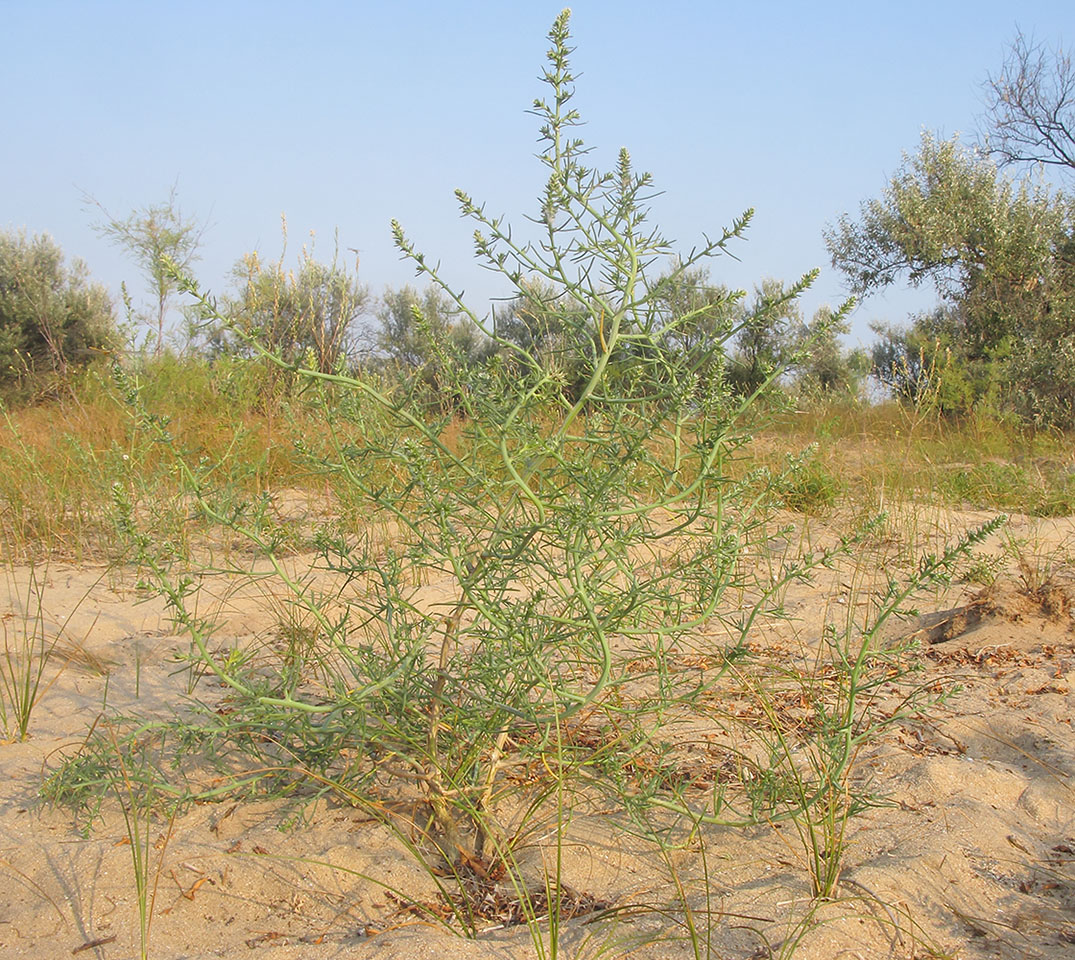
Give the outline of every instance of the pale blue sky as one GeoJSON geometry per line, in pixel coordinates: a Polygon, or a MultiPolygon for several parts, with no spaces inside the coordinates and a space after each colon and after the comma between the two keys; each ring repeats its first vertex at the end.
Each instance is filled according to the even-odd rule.
{"type": "MultiPolygon", "coordinates": [[[[134,266],[93,232],[81,194],[90,193],[116,215],[163,200],[175,182],[184,212],[209,221],[197,273],[205,286],[222,292],[237,258],[255,248],[271,260],[280,254],[280,215],[288,216],[290,258],[313,231],[316,252],[327,260],[338,228],[341,246],[360,250],[362,279],[376,292],[411,281],[413,273],[391,246],[388,221],[398,217],[413,241],[479,304],[507,291],[472,263],[469,223],[459,219],[452,190],[461,187],[517,223],[534,210],[543,170],[534,158],[537,122],[525,112],[542,87],[546,33],[562,2],[201,2],[179,3],[1,0],[0,83],[5,148],[0,153],[0,227],[48,233],[115,292],[124,278],[138,296],[145,288],[134,266]]],[[[829,265],[821,234],[825,225],[879,191],[924,130],[973,135],[982,106],[981,81],[999,68],[1016,29],[1050,44],[1075,42],[1075,5],[1071,1],[843,3],[581,0],[572,6],[578,100],[597,164],[610,167],[621,144],[665,193],[653,205],[655,221],[686,250],[752,205],[757,215],[738,256],[712,264],[713,280],[749,288],[767,275],[789,280],[818,265],[823,275],[803,303],[808,310],[843,299],[843,280],[829,265]]],[[[868,339],[869,320],[895,321],[932,298],[898,293],[864,303],[854,314],[855,336],[868,339]]]]}

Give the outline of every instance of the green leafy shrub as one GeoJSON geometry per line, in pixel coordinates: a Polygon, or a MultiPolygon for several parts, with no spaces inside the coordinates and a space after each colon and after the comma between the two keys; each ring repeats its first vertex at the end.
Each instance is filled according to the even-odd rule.
{"type": "Polygon", "coordinates": [[[0,237],[0,387],[33,385],[50,376],[63,378],[73,369],[84,365],[113,343],[116,331],[112,305],[105,289],[88,281],[86,267],[78,260],[70,267],[65,266],[62,251],[49,237],[42,234],[29,239],[25,234],[2,233],[0,237]]]}
{"type": "Polygon", "coordinates": [[[962,146],[956,137],[942,142],[925,132],[917,153],[908,157],[879,197],[863,202],[857,222],[844,215],[825,235],[834,265],[845,273],[855,294],[870,295],[904,277],[913,285],[932,282],[941,298],[937,309],[913,317],[910,330],[884,330],[874,356],[880,379],[903,398],[914,400],[928,392],[943,413],[966,414],[987,404],[1035,422],[1070,427],[1075,406],[1072,388],[1072,320],[1075,315],[1075,275],[1072,240],[1075,211],[1071,198],[1030,177],[1015,181],[999,172],[990,160],[962,146]]]}

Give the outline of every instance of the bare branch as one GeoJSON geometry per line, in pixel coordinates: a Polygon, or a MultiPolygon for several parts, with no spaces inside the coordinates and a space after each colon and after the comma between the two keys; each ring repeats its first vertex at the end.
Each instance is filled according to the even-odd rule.
{"type": "Polygon", "coordinates": [[[987,112],[984,119],[988,128],[984,147],[1004,164],[1033,163],[1063,167],[1075,172],[1075,70],[1071,57],[1058,45],[1053,51],[1019,32],[998,75],[989,75],[985,85],[987,112]]]}

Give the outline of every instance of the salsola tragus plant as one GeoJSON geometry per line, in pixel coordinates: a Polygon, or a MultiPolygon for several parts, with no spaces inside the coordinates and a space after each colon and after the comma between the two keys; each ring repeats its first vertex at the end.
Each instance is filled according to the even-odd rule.
{"type": "MultiPolygon", "coordinates": [[[[647,218],[652,178],[635,172],[626,149],[608,173],[590,167],[578,127],[566,10],[550,30],[545,97],[532,105],[540,123],[547,183],[525,234],[459,191],[460,209],[474,224],[475,253],[529,305],[509,323],[473,311],[394,222],[395,243],[421,274],[448,297],[485,346],[481,364],[415,309],[414,321],[430,341],[441,397],[338,366],[334,371],[281,355],[226,315],[188,279],[182,281],[208,321],[223,324],[262,360],[285,368],[322,410],[332,442],[305,450],[363,524],[326,524],[315,534],[321,553],[313,570],[298,574],[289,566],[259,504],[235,505],[213,487],[213,465],[176,456],[177,468],[207,517],[250,540],[304,625],[301,644],[290,643],[272,671],[245,651],[218,648],[212,625],[192,611],[192,586],[141,537],[141,561],[158,582],[202,665],[227,687],[227,706],[206,711],[196,736],[183,718],[184,741],[212,742],[217,756],[256,756],[236,774],[238,782],[290,789],[313,784],[380,811],[403,790],[424,813],[413,820],[426,856],[488,876],[512,868],[514,847],[541,810],[564,816],[565,784],[624,790],[626,769],[713,679],[713,674],[681,666],[699,628],[715,617],[728,588],[741,586],[740,551],[757,523],[753,503],[726,470],[739,445],[741,416],[767,384],[748,397],[734,396],[723,379],[723,345],[754,317],[729,309],[732,297],[711,297],[676,311],[672,291],[743,234],[751,214],[681,258],[647,218]],[[440,589],[434,601],[421,588],[433,581],[440,589]]],[[[741,640],[779,582],[759,591],[730,633],[741,640]]],[[[140,410],[142,424],[170,444],[166,424],[140,410]]],[[[711,639],[703,653],[720,669],[728,654],[711,639]]],[[[813,278],[809,274],[781,296],[795,297],[813,278]]]]}

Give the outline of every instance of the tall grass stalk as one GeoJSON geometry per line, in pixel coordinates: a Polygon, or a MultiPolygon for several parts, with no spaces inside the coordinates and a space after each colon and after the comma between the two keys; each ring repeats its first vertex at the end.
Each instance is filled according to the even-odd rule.
{"type": "Polygon", "coordinates": [[[0,631],[3,637],[2,661],[0,665],[0,720],[5,736],[21,741],[28,738],[33,712],[63,668],[51,669],[51,660],[62,630],[52,635],[48,629],[42,601],[48,574],[46,566],[42,571],[33,563],[21,570],[13,565],[5,566],[7,594],[16,608],[0,613],[0,631]],[[24,571],[26,581],[24,586],[19,584],[19,574],[24,571]]]}
{"type": "Polygon", "coordinates": [[[162,788],[162,779],[148,760],[147,747],[136,739],[124,738],[122,745],[114,728],[108,726],[107,733],[114,765],[107,774],[107,782],[121,809],[130,853],[135,895],[140,960],[148,960],[151,933],[159,882],[164,868],[166,851],[172,836],[179,807],[174,792],[162,788]],[[164,810],[164,830],[159,833],[155,828],[156,818],[164,810]],[[139,754],[139,745],[144,752],[139,754]]]}

